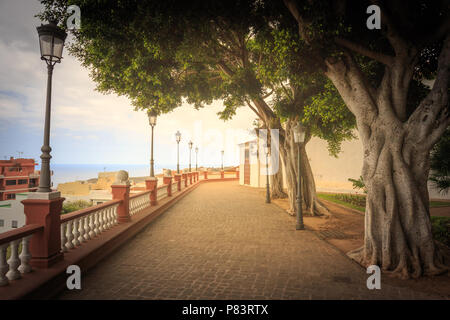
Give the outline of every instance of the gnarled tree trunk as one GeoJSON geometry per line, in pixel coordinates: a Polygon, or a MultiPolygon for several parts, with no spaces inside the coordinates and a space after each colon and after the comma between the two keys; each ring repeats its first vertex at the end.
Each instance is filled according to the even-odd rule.
{"type": "Polygon", "coordinates": [[[366,203],[365,222],[365,238],[363,247],[348,254],[363,265],[379,265],[386,271],[397,273],[405,279],[409,276],[416,277],[423,275],[435,275],[444,271],[442,261],[437,253],[431,231],[428,191],[426,186],[429,169],[429,152],[421,152],[414,147],[415,141],[406,139],[409,135],[401,128],[385,123],[380,119],[373,124],[374,129],[365,147],[363,177],[368,191],[366,203]]]}
{"type": "MultiPolygon", "coordinates": [[[[283,132],[280,136],[280,156],[285,169],[285,173],[289,202],[289,208],[288,212],[291,214],[295,214],[296,210],[298,171],[298,148],[293,138],[293,133],[292,131],[294,122],[290,119],[288,119],[283,130],[283,132]]],[[[302,199],[305,214],[321,216],[324,215],[329,215],[329,211],[321,204],[317,197],[314,178],[305,147],[309,139],[303,144],[300,150],[301,156],[302,199]]]]}
{"type": "Polygon", "coordinates": [[[400,41],[395,34],[390,34],[390,41],[396,51],[396,57],[383,56],[387,64],[380,86],[376,90],[369,85],[351,54],[346,53],[343,60],[327,61],[327,75],[333,82],[349,108],[355,115],[364,149],[363,177],[368,191],[365,215],[365,238],[363,247],[347,254],[364,266],[376,265],[403,278],[439,274],[449,269],[443,264],[439,248],[434,243],[431,228],[427,182],[429,171],[429,154],[432,147],[450,124],[448,90],[450,71],[450,34],[446,39],[439,58],[436,80],[430,92],[409,117],[406,111],[406,101],[408,88],[417,60],[417,50],[400,41]]]}

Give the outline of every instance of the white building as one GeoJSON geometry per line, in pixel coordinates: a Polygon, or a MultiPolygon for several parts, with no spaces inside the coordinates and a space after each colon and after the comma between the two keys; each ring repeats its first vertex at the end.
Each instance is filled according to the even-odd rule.
{"type": "Polygon", "coordinates": [[[27,199],[29,193],[17,193],[15,199],[0,201],[0,233],[1,233],[17,228],[21,227],[25,225],[26,220],[24,212],[24,207],[21,201],[27,199]]]}
{"type": "MultiPolygon", "coordinates": [[[[355,193],[352,183],[348,181],[348,178],[358,179],[361,175],[363,163],[363,148],[360,140],[344,141],[341,146],[341,153],[336,158],[329,155],[326,142],[317,138],[312,138],[306,147],[309,160],[315,180],[317,192],[355,193]]],[[[255,187],[265,187],[266,183],[265,155],[264,151],[258,151],[261,147],[256,139],[243,143],[239,144],[240,156],[240,184],[255,187]],[[262,159],[259,155],[263,155],[262,159]]],[[[450,199],[450,194],[440,194],[429,182],[429,194],[431,199],[450,199]]],[[[278,169],[282,170],[284,175],[284,169],[281,160],[279,160],[278,169]]],[[[269,169],[271,165],[271,161],[269,159],[269,169]]],[[[287,184],[283,183],[285,188],[287,184]]]]}

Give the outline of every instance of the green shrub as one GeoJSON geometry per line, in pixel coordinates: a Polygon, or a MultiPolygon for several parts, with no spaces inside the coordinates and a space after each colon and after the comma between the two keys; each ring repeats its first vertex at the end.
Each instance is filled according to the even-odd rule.
{"type": "Polygon", "coordinates": [[[76,211],[92,206],[91,202],[89,201],[82,200],[78,200],[74,201],[64,202],[61,214],[65,214],[76,211]]]}
{"type": "Polygon", "coordinates": [[[434,239],[439,241],[444,244],[448,246],[450,246],[450,217],[441,217],[431,216],[432,230],[433,235],[434,239]]]}

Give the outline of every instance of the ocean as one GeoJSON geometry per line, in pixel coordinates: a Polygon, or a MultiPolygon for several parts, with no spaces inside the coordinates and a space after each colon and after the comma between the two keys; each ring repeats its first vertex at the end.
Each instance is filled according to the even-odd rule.
{"type": "MultiPolygon", "coordinates": [[[[97,178],[99,172],[104,172],[124,170],[128,172],[130,177],[138,177],[149,176],[150,166],[149,164],[51,164],[51,170],[53,170],[53,175],[51,179],[55,188],[61,183],[77,181],[78,180],[87,180],[93,178],[97,178]]],[[[155,166],[155,174],[162,173],[163,168],[174,169],[174,166],[167,165],[165,166],[155,166]]],[[[41,170],[38,166],[37,170],[41,170]]]]}

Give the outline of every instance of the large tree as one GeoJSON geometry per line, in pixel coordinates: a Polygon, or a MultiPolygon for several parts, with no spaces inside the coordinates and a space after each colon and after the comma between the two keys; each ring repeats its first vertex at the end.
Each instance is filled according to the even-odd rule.
{"type": "Polygon", "coordinates": [[[348,254],[364,266],[376,264],[384,270],[404,277],[439,274],[447,270],[432,237],[427,186],[430,164],[430,151],[450,124],[449,107],[450,29],[449,1],[304,1],[284,0],[290,19],[280,7],[278,21],[283,21],[288,29],[295,27],[305,48],[298,55],[322,71],[334,84],[349,109],[355,116],[364,151],[363,177],[368,191],[365,218],[365,232],[364,247],[348,254]],[[374,3],[381,9],[381,30],[370,30],[366,27],[367,7],[374,3]],[[435,80],[429,91],[422,84],[422,79],[427,76],[435,80]]]}
{"type": "MultiPolygon", "coordinates": [[[[177,1],[150,1],[106,2],[93,0],[81,2],[82,20],[82,29],[74,33],[75,39],[69,50],[87,66],[100,91],[127,95],[138,109],[154,108],[161,112],[168,112],[180,105],[184,97],[198,109],[216,99],[223,99],[225,107],[219,116],[223,119],[228,119],[234,115],[238,107],[245,106],[251,108],[267,128],[278,129],[280,134],[280,157],[285,166],[291,214],[295,207],[297,164],[292,128],[300,118],[308,129],[307,143],[313,134],[328,141],[330,152],[336,156],[341,141],[353,137],[351,133],[355,118],[348,112],[336,91],[324,76],[299,69],[295,52],[299,50],[296,33],[279,30],[262,18],[261,7],[250,0],[231,5],[220,2],[198,1],[183,4],[177,1]]],[[[327,214],[327,210],[318,202],[313,174],[307,156],[305,146],[302,147],[302,168],[306,211],[312,214],[327,214]]],[[[64,16],[64,9],[72,1],[57,0],[45,0],[46,10],[42,16],[46,20],[64,16]]],[[[272,196],[283,196],[281,175],[280,171],[272,177],[272,196]]]]}

